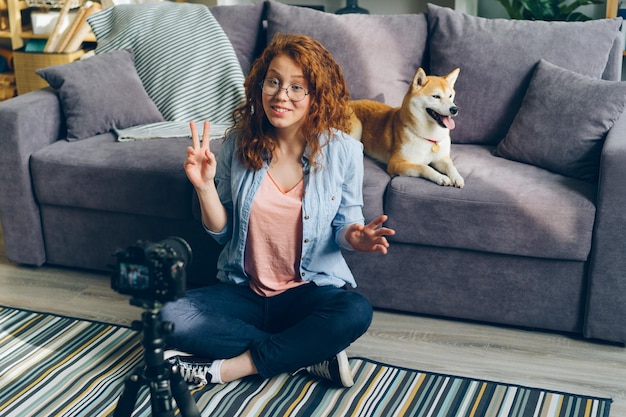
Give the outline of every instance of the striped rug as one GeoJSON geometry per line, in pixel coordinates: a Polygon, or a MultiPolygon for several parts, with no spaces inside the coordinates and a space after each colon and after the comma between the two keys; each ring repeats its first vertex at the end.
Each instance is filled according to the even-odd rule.
{"type": "MultiPolygon", "coordinates": [[[[210,386],[191,392],[203,416],[219,417],[254,416],[366,416],[501,417],[588,417],[608,417],[611,400],[419,371],[391,366],[362,358],[350,358],[355,374],[355,385],[349,389],[337,389],[304,374],[279,376],[269,380],[252,377],[225,385],[210,386]]],[[[0,307],[0,416],[109,416],[114,412],[117,399],[121,393],[125,376],[140,362],[142,354],[140,335],[131,329],[71,318],[0,307]]],[[[151,416],[150,397],[147,389],[141,389],[134,416],[151,416]]]]}

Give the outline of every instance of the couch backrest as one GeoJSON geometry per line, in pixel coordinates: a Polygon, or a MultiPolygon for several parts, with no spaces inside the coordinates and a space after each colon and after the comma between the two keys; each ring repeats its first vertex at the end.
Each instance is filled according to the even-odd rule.
{"type": "Polygon", "coordinates": [[[453,142],[495,145],[505,136],[520,107],[535,68],[541,59],[590,77],[617,80],[621,78],[623,42],[620,31],[621,18],[592,20],[588,22],[547,22],[481,18],[429,4],[427,14],[385,15],[335,15],[308,8],[287,5],[274,0],[268,0],[263,3],[233,6],[217,6],[210,8],[231,40],[246,74],[251,64],[275,33],[302,33],[314,37],[327,47],[341,66],[353,99],[373,99],[398,107],[417,69],[422,66],[429,74],[445,75],[458,66],[462,69],[455,87],[460,111],[452,138],[453,142]]]}
{"type": "Polygon", "coordinates": [[[322,43],[334,56],[342,68],[353,99],[373,99],[399,107],[417,68],[426,66],[427,23],[425,14],[387,15],[338,15],[318,11],[310,8],[287,5],[276,1],[270,0],[250,5],[220,6],[211,7],[212,12],[232,42],[246,75],[249,71],[251,64],[271,38],[277,33],[302,33],[313,37],[322,43]]]}
{"type": "Polygon", "coordinates": [[[462,69],[455,87],[457,94],[457,103],[461,110],[457,119],[457,127],[452,133],[453,141],[459,143],[479,143],[495,145],[505,136],[520,107],[534,70],[540,60],[544,59],[555,65],[593,78],[610,77],[616,78],[618,67],[615,61],[622,58],[616,53],[616,38],[619,34],[621,18],[592,20],[587,22],[551,22],[480,18],[430,4],[428,9],[429,43],[431,70],[436,73],[445,73],[458,66],[462,69]]]}
{"type": "Polygon", "coordinates": [[[427,22],[424,14],[386,15],[360,15],[356,14],[338,15],[322,12],[308,8],[286,5],[272,0],[268,1],[267,20],[268,40],[278,33],[299,33],[311,36],[321,42],[333,55],[342,68],[352,99],[373,99],[395,106],[399,106],[417,69],[425,64],[424,60],[427,42],[427,22]]]}
{"type": "Polygon", "coordinates": [[[209,8],[232,43],[245,75],[247,75],[254,60],[260,53],[266,44],[266,37],[263,24],[264,16],[264,12],[266,5],[262,2],[246,5],[220,6],[214,6],[209,8]]]}

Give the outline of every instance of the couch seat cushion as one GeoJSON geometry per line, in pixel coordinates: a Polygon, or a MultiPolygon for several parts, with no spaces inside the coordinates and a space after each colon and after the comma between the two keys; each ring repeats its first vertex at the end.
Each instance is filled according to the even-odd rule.
{"type": "Polygon", "coordinates": [[[590,250],[595,213],[595,202],[596,187],[589,183],[550,172],[537,167],[492,156],[493,147],[478,145],[453,145],[451,153],[458,169],[465,179],[465,188],[442,187],[421,178],[395,177],[388,188],[385,210],[389,217],[388,226],[396,229],[397,234],[389,240],[407,243],[464,249],[533,257],[583,261],[587,259],[590,250]]]}
{"type": "Polygon", "coordinates": [[[392,178],[387,173],[383,165],[368,157],[364,157],[363,201],[363,212],[366,224],[384,213],[384,203],[385,193],[392,178]]]}
{"type": "Polygon", "coordinates": [[[112,134],[104,134],[76,142],[58,141],[33,154],[31,158],[31,168],[36,196],[41,204],[73,207],[174,218],[191,218],[191,199],[192,187],[187,179],[183,169],[186,148],[190,143],[190,139],[159,139],[129,142],[117,142],[112,134]]]}

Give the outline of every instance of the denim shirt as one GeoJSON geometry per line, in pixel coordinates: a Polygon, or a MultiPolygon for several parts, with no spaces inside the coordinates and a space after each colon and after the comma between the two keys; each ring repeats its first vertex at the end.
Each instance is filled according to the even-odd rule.
{"type": "MultiPolygon", "coordinates": [[[[339,236],[342,229],[352,223],[365,224],[362,212],[363,158],[362,144],[344,133],[333,130],[331,137],[325,136],[319,139],[323,145],[315,169],[311,166],[308,158],[309,150],[305,150],[303,158],[304,184],[305,189],[302,205],[302,250],[299,274],[301,278],[321,286],[329,285],[341,287],[347,284],[356,287],[354,278],[341,253],[339,236]]],[[[218,259],[218,280],[244,285],[250,280],[244,270],[244,254],[253,199],[269,169],[269,161],[265,161],[262,168],[253,172],[241,164],[235,151],[237,131],[231,131],[227,136],[219,152],[215,181],[218,193],[228,215],[228,220],[224,229],[217,233],[207,230],[224,248],[218,259]]],[[[280,219],[276,219],[276,228],[281,227],[280,219]]]]}

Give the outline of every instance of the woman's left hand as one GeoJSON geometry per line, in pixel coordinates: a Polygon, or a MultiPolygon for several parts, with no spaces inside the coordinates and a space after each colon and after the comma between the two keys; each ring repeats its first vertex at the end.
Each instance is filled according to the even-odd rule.
{"type": "Polygon", "coordinates": [[[350,243],[354,250],[364,252],[373,252],[377,251],[386,255],[389,244],[385,236],[390,236],[395,234],[395,230],[380,226],[389,218],[385,215],[381,215],[370,223],[366,225],[356,223],[349,225],[344,238],[350,243]]]}

